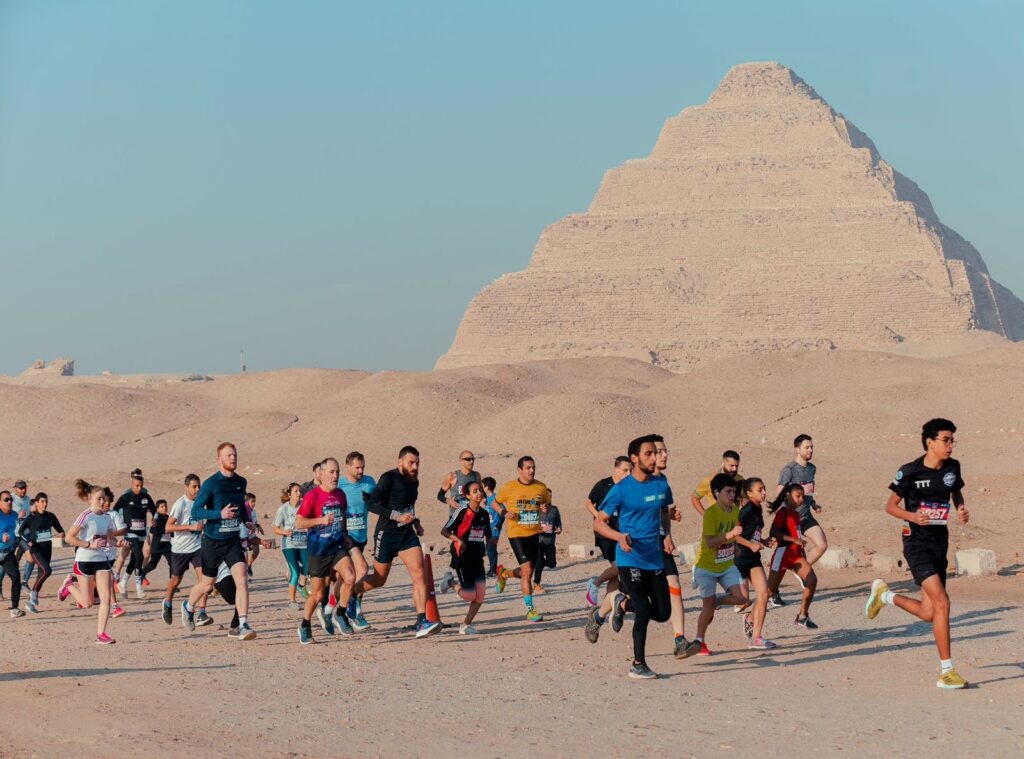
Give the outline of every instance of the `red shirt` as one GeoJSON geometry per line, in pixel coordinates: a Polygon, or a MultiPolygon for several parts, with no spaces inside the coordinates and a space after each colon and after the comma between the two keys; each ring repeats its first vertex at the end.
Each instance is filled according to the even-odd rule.
{"type": "Polygon", "coordinates": [[[336,488],[330,492],[326,492],[319,486],[305,493],[296,515],[309,519],[318,519],[328,514],[334,514],[334,522],[330,525],[322,525],[308,529],[307,547],[310,553],[320,555],[332,553],[336,550],[351,547],[346,528],[347,500],[343,490],[336,488]]]}
{"type": "MultiPolygon", "coordinates": [[[[786,505],[779,509],[774,518],[772,525],[772,531],[782,531],[791,538],[798,539],[802,537],[799,526],[800,524],[800,516],[796,511],[786,505]]],[[[803,556],[803,548],[799,544],[789,543],[785,543],[784,547],[786,551],[795,557],[803,556]]]]}

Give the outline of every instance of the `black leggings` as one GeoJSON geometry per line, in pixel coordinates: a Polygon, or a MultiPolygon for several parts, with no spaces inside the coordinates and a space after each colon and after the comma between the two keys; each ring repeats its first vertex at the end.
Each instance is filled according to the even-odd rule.
{"type": "Polygon", "coordinates": [[[554,568],[557,564],[555,543],[547,544],[542,541],[539,545],[533,573],[533,582],[540,584],[544,568],[554,568]]]}
{"type": "Polygon", "coordinates": [[[52,574],[50,564],[52,557],[52,543],[48,542],[34,544],[29,551],[30,559],[40,572],[31,587],[31,591],[37,593],[41,591],[44,583],[52,574]]]}
{"type": "Polygon", "coordinates": [[[666,576],[663,570],[649,570],[630,567],[618,567],[619,589],[627,595],[626,610],[634,613],[633,635],[634,663],[645,663],[645,649],[648,625],[649,621],[664,622],[669,619],[671,612],[670,594],[666,576]]]}
{"type": "Polygon", "coordinates": [[[2,562],[2,567],[11,581],[11,609],[17,609],[20,601],[21,587],[21,578],[19,570],[18,561],[13,550],[6,553],[2,562]]]}
{"type": "Polygon", "coordinates": [[[128,576],[135,572],[139,572],[140,579],[142,575],[141,570],[145,563],[144,552],[144,540],[140,539],[128,539],[131,552],[131,557],[124,575],[128,576]]]}
{"type": "MultiPolygon", "coordinates": [[[[216,587],[224,601],[229,605],[234,606],[236,597],[236,586],[233,577],[229,575],[224,579],[216,583],[216,587]]],[[[239,616],[236,608],[229,628],[237,628],[239,625],[239,616]]]]}
{"type": "Polygon", "coordinates": [[[171,551],[169,547],[166,550],[157,552],[152,552],[149,561],[142,568],[140,572],[140,577],[144,578],[157,567],[162,559],[166,559],[169,569],[171,565],[171,551]]]}

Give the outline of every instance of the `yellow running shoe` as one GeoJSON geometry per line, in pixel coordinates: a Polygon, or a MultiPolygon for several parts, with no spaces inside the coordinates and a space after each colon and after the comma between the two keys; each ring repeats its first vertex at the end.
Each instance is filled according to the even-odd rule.
{"type": "Polygon", "coordinates": [[[869,619],[875,619],[878,615],[884,605],[881,599],[883,593],[887,592],[889,589],[888,585],[881,579],[875,579],[872,584],[868,600],[865,607],[865,616],[869,619]]]}
{"type": "Polygon", "coordinates": [[[499,594],[503,593],[508,578],[507,571],[502,565],[499,565],[496,570],[496,592],[499,594]]]}
{"type": "Polygon", "coordinates": [[[945,689],[963,689],[968,687],[968,682],[961,677],[955,669],[951,669],[941,674],[936,684],[938,688],[945,689]]]}
{"type": "Polygon", "coordinates": [[[528,609],[526,617],[529,622],[539,622],[543,620],[543,616],[532,607],[528,609]]]}

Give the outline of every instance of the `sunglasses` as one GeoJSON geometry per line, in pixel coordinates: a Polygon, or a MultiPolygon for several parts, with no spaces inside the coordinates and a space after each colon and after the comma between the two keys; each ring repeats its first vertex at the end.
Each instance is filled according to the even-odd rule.
{"type": "Polygon", "coordinates": [[[475,461],[475,457],[464,457],[460,460],[468,462],[471,461],[475,461]]]}
{"type": "Polygon", "coordinates": [[[7,503],[11,503],[12,501],[12,499],[8,497],[9,498],[4,498],[0,499],[0,502],[7,503]]]}

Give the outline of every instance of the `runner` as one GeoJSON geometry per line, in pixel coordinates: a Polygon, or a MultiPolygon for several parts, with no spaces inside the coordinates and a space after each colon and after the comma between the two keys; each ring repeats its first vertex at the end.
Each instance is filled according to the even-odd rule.
{"type": "Polygon", "coordinates": [[[800,434],[794,440],[795,458],[784,466],[780,472],[778,485],[775,495],[776,499],[784,486],[793,483],[801,484],[804,491],[804,502],[800,512],[801,522],[800,527],[802,533],[811,543],[807,551],[807,560],[813,565],[827,549],[828,545],[825,533],[815,518],[813,513],[821,511],[821,506],[817,503],[815,491],[816,465],[810,462],[814,453],[813,440],[808,434],[800,434]]]}
{"type": "MultiPolygon", "coordinates": [[[[595,606],[599,603],[600,585],[608,583],[608,593],[618,589],[617,570],[615,559],[617,542],[607,538],[594,530],[594,546],[600,549],[602,555],[609,565],[600,575],[589,580],[586,598],[588,606],[595,606]]],[[[612,476],[601,479],[593,486],[583,506],[595,520],[598,516],[600,504],[614,485],[621,481],[632,472],[632,463],[627,456],[618,456],[614,462],[612,476]]],[[[617,530],[617,515],[612,514],[607,523],[613,530],[617,530]]]]}
{"type": "Polygon", "coordinates": [[[144,583],[149,573],[156,569],[162,559],[167,561],[169,573],[171,568],[171,544],[172,534],[165,529],[169,518],[167,500],[160,499],[156,501],[156,514],[150,527],[148,539],[148,554],[147,561],[140,573],[144,583]]]}
{"type": "MultiPolygon", "coordinates": [[[[295,523],[302,497],[300,484],[292,482],[281,493],[281,505],[276,514],[273,523],[273,532],[281,538],[281,549],[289,570],[289,609],[297,611],[303,609],[304,605],[296,600],[297,589],[308,574],[308,531],[297,529],[295,523]]],[[[303,584],[303,597],[309,599],[309,593],[303,584]]]]}
{"type": "Polygon", "coordinates": [[[951,502],[960,524],[968,524],[970,515],[965,505],[960,463],[951,457],[955,444],[956,426],[950,420],[935,418],[922,425],[921,441],[926,454],[900,468],[889,486],[890,493],[886,508],[887,514],[903,521],[902,539],[904,555],[915,582],[922,590],[922,600],[893,593],[882,579],[874,580],[865,610],[868,619],[874,619],[885,605],[893,605],[926,622],[931,622],[940,661],[940,675],[936,686],[945,689],[960,689],[968,687],[967,681],[957,673],[952,661],[950,634],[950,601],[945,587],[948,562],[948,522],[951,502]]]}
{"type": "MultiPolygon", "coordinates": [[[[233,616],[229,624],[228,637],[238,638],[240,634],[240,628],[239,615],[236,604],[237,595],[235,581],[230,568],[227,564],[222,562],[219,568],[216,580],[215,587],[220,596],[228,605],[233,607],[233,616]]],[[[240,537],[251,538],[243,524],[240,528],[240,537]]],[[[263,547],[270,549],[270,541],[262,541],[263,547]]]]}
{"type": "MultiPolygon", "coordinates": [[[[358,586],[366,576],[369,567],[362,553],[368,541],[368,518],[367,499],[376,486],[376,481],[365,473],[365,457],[359,451],[353,451],[346,455],[344,476],[339,479],[339,486],[346,495],[348,506],[347,528],[352,544],[350,551],[356,575],[355,582],[358,586]]],[[[346,611],[349,622],[354,631],[365,631],[371,627],[363,615],[361,596],[353,592],[346,611]]],[[[336,590],[336,595],[340,595],[340,591],[336,590]]]]}
{"type": "MultiPolygon", "coordinates": [[[[48,511],[48,495],[40,491],[33,500],[34,508],[27,519],[22,523],[18,535],[26,545],[25,554],[29,567],[35,566],[39,567],[39,573],[30,590],[31,596],[26,608],[33,613],[38,613],[39,594],[46,580],[51,576],[52,542],[54,535],[63,538],[66,533],[56,515],[48,511]]],[[[26,584],[31,575],[30,571],[25,573],[24,580],[26,584]]]]}
{"type": "Polygon", "coordinates": [[[545,590],[541,583],[544,568],[555,568],[557,564],[556,543],[556,536],[562,532],[562,524],[558,507],[553,504],[541,507],[541,529],[538,551],[533,576],[533,592],[538,595],[543,594],[545,590]]]}
{"type": "Polygon", "coordinates": [[[526,619],[531,622],[540,622],[544,618],[534,607],[532,589],[532,572],[539,548],[539,536],[542,530],[540,520],[541,509],[551,503],[550,491],[545,484],[535,479],[536,464],[532,456],[523,456],[517,462],[518,478],[504,484],[495,496],[495,504],[501,516],[509,521],[508,531],[509,543],[519,565],[515,570],[510,571],[499,565],[497,569],[496,588],[499,594],[503,592],[508,579],[512,577],[519,578],[527,612],[526,619]]]}
{"type": "Polygon", "coordinates": [[[484,568],[485,547],[488,543],[496,541],[491,532],[490,517],[482,506],[485,496],[482,484],[476,481],[467,482],[463,494],[466,500],[451,516],[441,531],[442,536],[451,541],[451,566],[458,578],[457,582],[451,571],[445,573],[439,589],[443,594],[454,588],[460,597],[469,604],[469,609],[459,628],[459,635],[470,635],[479,633],[472,623],[484,600],[486,592],[486,578],[484,568]]]}
{"type": "Polygon", "coordinates": [[[722,455],[722,463],[720,469],[710,474],[700,481],[691,495],[691,504],[698,514],[703,515],[705,507],[702,501],[708,498],[708,506],[714,505],[715,501],[711,488],[711,481],[718,474],[722,473],[730,475],[734,478],[735,484],[738,489],[745,480],[739,473],[740,454],[733,450],[726,450],[722,455]]]}
{"type": "Polygon", "coordinates": [[[345,493],[337,487],[340,471],[340,464],[334,457],[323,460],[320,472],[321,484],[304,495],[295,520],[296,528],[308,531],[307,546],[309,563],[307,572],[311,586],[311,595],[306,599],[302,620],[298,629],[300,644],[305,645],[313,642],[311,620],[315,610],[325,633],[332,636],[336,633],[332,613],[325,610],[332,572],[336,572],[342,581],[341,602],[338,615],[339,629],[343,635],[352,636],[352,630],[347,621],[345,608],[348,603],[355,577],[352,560],[348,552],[352,545],[345,527],[347,504],[345,493]]]}
{"type": "MultiPolygon", "coordinates": [[[[32,513],[34,500],[27,495],[27,483],[23,480],[16,480],[12,486],[12,509],[17,514],[19,531],[23,522],[32,513]]],[[[35,564],[27,560],[22,569],[22,586],[28,585],[35,564]]],[[[0,565],[0,599],[3,599],[2,582],[6,570],[0,565]]],[[[20,560],[22,554],[19,552],[17,558],[20,560]]]]}
{"type": "MultiPolygon", "coordinates": [[[[171,507],[164,531],[171,533],[171,547],[170,572],[162,612],[162,620],[169,625],[173,623],[172,602],[183,577],[191,566],[195,572],[197,585],[201,578],[201,562],[200,557],[202,522],[192,518],[192,510],[195,499],[200,489],[200,478],[195,474],[190,474],[185,477],[184,484],[185,492],[171,507]]],[[[207,599],[205,595],[197,601],[198,613],[195,622],[197,627],[212,623],[205,610],[207,599]]]]}
{"type": "Polygon", "coordinates": [[[110,494],[103,487],[93,486],[80,479],[75,482],[77,496],[88,500],[89,508],[81,513],[69,531],[65,541],[76,548],[75,565],[80,575],[80,583],[76,588],[69,578],[61,589],[61,596],[72,595],[81,608],[91,608],[94,604],[94,594],[98,593],[99,602],[96,643],[103,645],[115,644],[115,640],[107,634],[106,627],[110,616],[113,590],[112,562],[105,548],[117,546],[125,541],[117,537],[115,523],[109,510],[110,494]]]}
{"type": "Polygon", "coordinates": [[[743,585],[741,576],[734,563],[735,540],[741,535],[742,528],[737,525],[738,511],[736,507],[736,497],[737,489],[734,474],[721,472],[712,478],[710,488],[713,503],[705,509],[703,516],[702,537],[693,571],[693,584],[702,598],[702,610],[698,620],[696,641],[699,645],[699,656],[713,656],[705,641],[706,632],[714,617],[717,607],[728,605],[745,606],[749,601],[749,597],[743,585]],[[718,585],[726,591],[725,596],[717,596],[718,585]]]}
{"type": "Polygon", "coordinates": [[[322,465],[322,461],[312,465],[312,479],[306,482],[301,485],[301,492],[303,496],[312,489],[320,485],[320,472],[322,465]]]}
{"type": "MultiPolygon", "coordinates": [[[[126,594],[129,575],[135,573],[136,598],[141,599],[145,598],[141,571],[145,563],[144,546],[147,536],[147,517],[156,513],[154,501],[144,489],[144,479],[140,470],[134,470],[131,475],[131,487],[129,491],[120,496],[113,507],[113,511],[118,512],[128,527],[126,538],[131,558],[125,571],[120,578],[120,592],[126,594]]],[[[123,554],[118,561],[119,568],[123,561],[123,554]]]]}
{"type": "Polygon", "coordinates": [[[748,581],[756,592],[752,610],[744,614],[744,632],[749,648],[761,650],[774,648],[776,644],[762,637],[769,596],[767,581],[760,553],[770,547],[771,539],[763,537],[764,521],[762,507],[767,498],[763,480],[754,476],[744,481],[743,490],[747,502],[739,509],[738,522],[741,532],[736,538],[735,565],[743,579],[748,581]]]}
{"type": "Polygon", "coordinates": [[[423,555],[419,539],[423,534],[423,529],[415,515],[415,505],[418,494],[419,451],[411,445],[406,445],[399,452],[397,467],[384,473],[371,493],[367,503],[369,511],[379,516],[374,536],[374,573],[366,577],[355,589],[360,594],[370,589],[383,587],[387,581],[394,558],[400,558],[409,572],[413,588],[413,599],[417,615],[414,631],[415,637],[420,638],[433,634],[442,627],[440,621],[427,621],[425,610],[427,593],[423,569],[423,555]]]}
{"type": "Polygon", "coordinates": [[[247,484],[246,479],[237,474],[237,450],[233,443],[223,442],[217,448],[219,470],[202,484],[191,509],[191,518],[205,521],[200,550],[201,574],[189,597],[181,606],[182,625],[191,631],[197,626],[194,616],[197,605],[213,590],[221,561],[229,565],[236,585],[236,605],[240,623],[238,640],[255,639],[256,633],[248,623],[249,592],[247,566],[239,533],[247,484]]]}
{"type": "Polygon", "coordinates": [[[481,482],[481,476],[474,470],[475,462],[475,456],[472,451],[465,450],[460,453],[459,460],[459,469],[448,473],[445,477],[439,490],[437,496],[438,501],[449,506],[449,519],[458,508],[468,503],[465,493],[466,486],[471,482],[481,482]]]}
{"type": "Polygon", "coordinates": [[[484,477],[481,482],[486,496],[485,507],[489,515],[492,538],[486,545],[486,550],[488,562],[487,578],[496,578],[498,563],[498,541],[504,521],[500,513],[494,506],[495,491],[497,486],[494,477],[484,477]]]}
{"type": "MultiPolygon", "coordinates": [[[[675,559],[676,548],[671,533],[671,519],[662,528],[664,569],[669,587],[671,611],[670,620],[674,633],[673,654],[678,659],[688,658],[700,651],[700,645],[695,641],[687,641],[685,634],[685,620],[678,566],[675,559]]],[[[654,435],[656,454],[656,466],[655,475],[667,479],[664,473],[667,469],[668,449],[663,437],[659,435],[654,435]]],[[[677,521],[681,519],[681,515],[674,503],[670,503],[671,517],[677,521]]]]}
{"type": "Polygon", "coordinates": [[[628,453],[633,466],[632,472],[613,487],[602,501],[599,514],[594,520],[594,530],[604,537],[617,541],[616,560],[622,592],[610,591],[599,606],[589,610],[585,631],[588,642],[597,643],[602,623],[610,616],[613,632],[621,630],[625,613],[633,611],[633,661],[628,676],[635,679],[653,679],[659,677],[647,665],[645,657],[647,630],[650,621],[663,622],[669,619],[671,612],[669,588],[664,570],[662,527],[668,523],[672,493],[666,479],[656,476],[656,436],[648,435],[629,442],[628,453]],[[618,529],[611,528],[608,523],[614,514],[618,514],[618,529]]]}
{"type": "Polygon", "coordinates": [[[0,493],[0,565],[11,578],[11,602],[10,613],[11,617],[19,617],[24,616],[24,612],[18,607],[21,591],[21,577],[15,552],[18,541],[17,535],[18,529],[18,513],[13,510],[13,496],[11,492],[3,489],[0,493]]]}
{"type": "Polygon", "coordinates": [[[772,524],[771,535],[777,544],[771,560],[771,569],[768,580],[769,592],[774,596],[777,592],[786,570],[791,569],[800,576],[803,587],[801,606],[794,624],[813,630],[819,628],[809,617],[809,609],[816,590],[817,577],[804,552],[807,542],[803,537],[799,529],[800,519],[799,514],[804,495],[802,486],[795,482],[785,486],[777,498],[769,507],[770,512],[777,512],[772,524]]]}
{"type": "Polygon", "coordinates": [[[252,567],[259,554],[262,543],[261,536],[265,533],[258,521],[258,517],[255,494],[248,492],[245,498],[245,523],[247,528],[248,536],[243,542],[247,557],[247,572],[250,578],[254,575],[252,567]]]}

